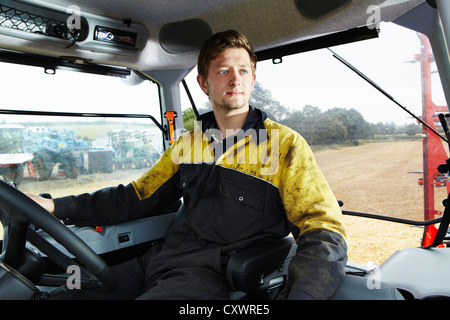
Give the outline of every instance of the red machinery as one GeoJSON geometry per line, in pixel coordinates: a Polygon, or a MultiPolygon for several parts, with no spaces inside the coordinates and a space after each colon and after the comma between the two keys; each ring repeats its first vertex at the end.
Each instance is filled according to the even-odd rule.
{"type": "MultiPolygon", "coordinates": [[[[441,173],[438,172],[438,166],[445,163],[448,157],[441,139],[427,127],[423,125],[423,179],[418,183],[423,184],[424,192],[424,216],[425,220],[431,220],[437,218],[442,215],[442,212],[435,209],[435,187],[442,186],[446,186],[448,194],[450,190],[450,184],[441,173]]],[[[428,38],[422,34],[418,34],[421,42],[421,53],[415,57],[421,63],[422,95],[422,120],[437,132],[437,123],[440,129],[439,119],[437,119],[437,114],[442,113],[448,113],[448,106],[436,106],[432,100],[431,77],[431,65],[433,58],[428,38]]],[[[430,225],[425,227],[422,242],[422,246],[430,245],[436,234],[437,230],[435,225],[430,225]]]]}

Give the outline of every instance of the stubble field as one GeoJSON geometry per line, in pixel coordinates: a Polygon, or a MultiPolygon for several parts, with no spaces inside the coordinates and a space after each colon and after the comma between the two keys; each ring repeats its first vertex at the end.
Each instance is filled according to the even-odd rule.
{"type": "MultiPolygon", "coordinates": [[[[315,152],[316,160],[327,178],[330,185],[338,199],[344,202],[343,210],[364,212],[397,217],[412,220],[423,220],[424,213],[423,206],[423,187],[418,185],[417,180],[421,175],[410,173],[423,169],[422,141],[405,141],[403,142],[388,142],[370,143],[359,146],[351,147],[339,150],[326,150],[315,152]]],[[[363,264],[373,262],[380,264],[396,251],[406,247],[416,247],[420,246],[423,233],[423,228],[396,223],[344,215],[344,219],[349,245],[349,260],[363,264]]],[[[443,210],[441,203],[446,196],[446,188],[435,188],[435,209],[443,210]]]]}

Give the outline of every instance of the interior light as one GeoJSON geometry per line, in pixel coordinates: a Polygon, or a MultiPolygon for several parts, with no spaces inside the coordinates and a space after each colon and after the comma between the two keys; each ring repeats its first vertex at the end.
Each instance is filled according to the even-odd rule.
{"type": "Polygon", "coordinates": [[[94,33],[94,40],[111,43],[134,47],[136,46],[137,34],[133,32],[129,32],[100,26],[96,26],[94,33]]]}

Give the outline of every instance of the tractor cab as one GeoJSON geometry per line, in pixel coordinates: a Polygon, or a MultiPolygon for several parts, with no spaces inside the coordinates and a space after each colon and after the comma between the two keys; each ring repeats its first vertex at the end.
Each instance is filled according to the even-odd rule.
{"type": "MultiPolygon", "coordinates": [[[[31,193],[53,198],[86,193],[139,179],[182,134],[195,128],[197,117],[211,110],[210,102],[197,83],[197,56],[202,43],[216,32],[233,28],[244,33],[252,43],[258,58],[256,81],[250,105],[262,110],[272,119],[298,132],[310,145],[318,164],[340,204],[347,234],[349,259],[344,282],[332,298],[339,300],[360,300],[449,299],[450,282],[441,276],[450,264],[450,253],[447,247],[449,181],[448,177],[450,74],[449,48],[450,38],[450,5],[446,0],[338,1],[274,0],[252,1],[246,0],[212,1],[139,0],[128,2],[117,0],[4,0],[0,5],[0,82],[3,94],[0,103],[0,218],[3,228],[0,282],[0,299],[45,299],[69,288],[75,290],[79,280],[86,286],[115,287],[107,268],[142,254],[164,239],[172,222],[183,210],[183,198],[167,205],[169,209],[152,216],[115,225],[77,226],[70,221],[58,221],[24,195],[31,193]],[[79,263],[87,269],[86,275],[77,273],[79,263]]],[[[290,236],[277,241],[270,241],[236,254],[227,266],[227,277],[237,299],[276,299],[286,282],[288,266],[297,248],[295,237],[290,236]]]]}

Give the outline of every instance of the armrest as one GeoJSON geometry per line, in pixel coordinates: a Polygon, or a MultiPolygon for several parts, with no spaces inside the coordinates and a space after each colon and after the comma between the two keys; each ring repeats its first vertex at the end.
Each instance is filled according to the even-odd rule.
{"type": "Polygon", "coordinates": [[[289,263],[296,253],[297,245],[295,241],[292,237],[287,237],[283,238],[267,240],[253,246],[240,251],[231,257],[227,266],[227,279],[230,286],[233,290],[249,293],[254,293],[272,289],[281,286],[285,281],[287,277],[289,263]]]}

